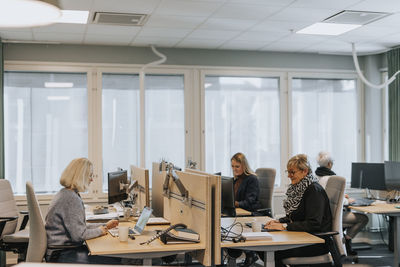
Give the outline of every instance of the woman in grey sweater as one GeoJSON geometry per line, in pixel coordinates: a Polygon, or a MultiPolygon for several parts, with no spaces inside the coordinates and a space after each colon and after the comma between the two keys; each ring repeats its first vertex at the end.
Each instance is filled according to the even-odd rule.
{"type": "Polygon", "coordinates": [[[48,246],[54,246],[58,245],[72,247],[67,249],[48,249],[46,256],[46,260],[52,262],[76,263],[117,264],[121,261],[112,257],[89,256],[87,247],[83,244],[85,240],[101,236],[106,234],[108,229],[118,226],[118,220],[111,220],[104,224],[86,224],[84,205],[79,193],[87,191],[89,185],[93,180],[93,165],[87,158],[78,158],[71,161],[62,174],[60,180],[60,184],[65,187],[59,191],[51,202],[46,218],[46,224],[47,242],[48,246]]]}

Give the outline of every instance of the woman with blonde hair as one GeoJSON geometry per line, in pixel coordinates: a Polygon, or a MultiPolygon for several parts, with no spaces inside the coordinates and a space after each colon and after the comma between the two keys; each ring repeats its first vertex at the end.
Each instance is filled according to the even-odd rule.
{"type": "MultiPolygon", "coordinates": [[[[291,181],[286,193],[287,198],[285,199],[283,204],[286,214],[286,216],[277,220],[272,220],[266,223],[265,228],[267,229],[296,231],[303,231],[311,233],[332,231],[332,216],[328,197],[325,191],[319,183],[317,178],[313,176],[311,167],[306,154],[298,154],[290,159],[287,164],[287,169],[288,177],[291,181]]],[[[283,266],[281,260],[290,257],[302,257],[322,255],[329,251],[325,244],[317,244],[299,248],[277,251],[275,255],[276,266],[283,266]]]]}
{"type": "Polygon", "coordinates": [[[46,218],[46,226],[47,242],[48,246],[63,246],[69,248],[61,249],[48,249],[46,253],[46,261],[51,262],[76,263],[119,264],[120,260],[115,258],[98,256],[88,256],[89,252],[87,248],[84,244],[85,240],[95,238],[106,234],[108,229],[118,226],[118,220],[111,220],[104,224],[86,224],[85,215],[84,204],[80,196],[79,192],[86,192],[93,179],[93,164],[86,158],[78,158],[71,161],[62,174],[60,180],[60,184],[64,187],[55,196],[50,205],[46,218]]]}

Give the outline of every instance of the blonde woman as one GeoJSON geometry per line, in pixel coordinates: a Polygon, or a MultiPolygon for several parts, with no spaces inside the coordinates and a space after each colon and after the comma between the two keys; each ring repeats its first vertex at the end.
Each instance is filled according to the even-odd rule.
{"type": "Polygon", "coordinates": [[[46,253],[46,261],[51,262],[76,263],[98,263],[119,264],[120,260],[108,257],[92,256],[88,256],[88,250],[84,243],[85,240],[101,236],[106,234],[108,229],[118,226],[118,220],[111,220],[104,224],[86,224],[84,206],[84,204],[78,192],[86,192],[93,179],[93,165],[87,158],[78,158],[71,161],[62,174],[60,180],[60,184],[64,187],[55,196],[50,205],[46,218],[46,229],[48,246],[56,246],[58,245],[71,247],[67,249],[55,250],[48,249],[46,253]]]}

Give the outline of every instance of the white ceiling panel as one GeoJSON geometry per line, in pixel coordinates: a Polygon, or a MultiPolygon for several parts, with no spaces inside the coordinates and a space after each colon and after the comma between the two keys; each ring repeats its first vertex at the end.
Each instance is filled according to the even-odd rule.
{"type": "Polygon", "coordinates": [[[128,46],[130,44],[131,38],[130,36],[125,36],[105,35],[95,35],[91,34],[93,35],[86,35],[86,36],[83,41],[84,44],[92,44],[109,45],[111,44],[128,46]]]}
{"type": "Polygon", "coordinates": [[[394,34],[399,30],[395,28],[383,27],[378,27],[370,25],[366,25],[362,27],[361,27],[351,31],[347,33],[356,36],[370,36],[376,38],[376,39],[379,38],[389,35],[394,34]]]}
{"type": "Polygon", "coordinates": [[[183,48],[198,48],[215,49],[222,45],[223,41],[219,40],[215,40],[199,39],[185,39],[177,45],[176,46],[176,47],[183,48]]]}
{"type": "Polygon", "coordinates": [[[223,40],[228,40],[240,34],[240,32],[238,31],[226,31],[206,30],[195,30],[187,36],[187,38],[192,39],[204,39],[223,40]]]}
{"type": "Polygon", "coordinates": [[[251,31],[260,31],[281,32],[285,32],[285,31],[289,33],[293,30],[294,31],[296,31],[306,27],[310,25],[310,23],[308,22],[294,21],[280,21],[266,20],[250,28],[251,31]]]}
{"type": "Polygon", "coordinates": [[[83,10],[90,11],[91,9],[91,7],[94,1],[92,0],[60,0],[60,5],[62,9],[67,10],[83,10]]]}
{"type": "Polygon", "coordinates": [[[33,40],[33,35],[31,31],[27,31],[21,32],[23,31],[18,32],[12,31],[8,31],[0,30],[0,37],[3,41],[6,40],[21,40],[25,41],[29,40],[33,40]]]}
{"type": "Polygon", "coordinates": [[[55,33],[37,32],[39,33],[34,33],[34,38],[36,41],[55,42],[66,43],[71,44],[82,43],[84,36],[83,34],[63,33],[55,33]]]}
{"type": "Polygon", "coordinates": [[[398,28],[400,24],[400,14],[392,14],[388,16],[383,18],[383,19],[376,21],[375,21],[368,25],[382,27],[398,28]]]}
{"type": "Polygon", "coordinates": [[[212,15],[213,18],[225,18],[238,19],[249,20],[254,19],[258,20],[266,18],[270,15],[275,13],[281,9],[281,7],[270,6],[260,5],[238,4],[232,3],[228,3],[224,5],[213,14],[212,15]]]}
{"type": "Polygon", "coordinates": [[[382,12],[388,12],[392,13],[400,11],[400,1],[396,0],[365,0],[361,2],[350,7],[353,10],[367,11],[382,12]]]}
{"type": "Polygon", "coordinates": [[[309,47],[309,44],[303,43],[295,43],[282,41],[278,41],[267,45],[262,48],[261,49],[261,50],[268,51],[285,51],[296,52],[306,48],[309,47]]]}
{"type": "Polygon", "coordinates": [[[230,41],[223,44],[223,45],[218,48],[221,49],[228,49],[241,50],[239,49],[248,50],[258,50],[265,46],[267,44],[264,42],[258,42],[240,41],[230,41]]]}
{"type": "Polygon", "coordinates": [[[167,28],[169,29],[164,28],[148,27],[143,27],[143,29],[139,32],[138,37],[165,37],[178,38],[182,38],[188,35],[191,31],[190,29],[183,29],[167,28]]]}
{"type": "Polygon", "coordinates": [[[289,5],[292,7],[311,8],[332,9],[346,9],[351,6],[355,4],[360,2],[360,0],[339,0],[331,1],[311,0],[298,0],[289,5]]]}
{"type": "Polygon", "coordinates": [[[108,35],[127,35],[132,37],[136,35],[142,28],[141,27],[133,26],[117,26],[117,27],[110,25],[90,24],[88,26],[87,24],[87,29],[86,34],[89,35],[103,35],[101,34],[108,35]]]}
{"type": "Polygon", "coordinates": [[[311,35],[307,34],[300,34],[292,33],[279,40],[279,41],[297,43],[310,44],[322,42],[329,39],[333,39],[332,38],[331,36],[311,35]]]}
{"type": "Polygon", "coordinates": [[[193,2],[182,0],[169,0],[167,1],[163,1],[158,7],[155,12],[155,14],[171,15],[190,16],[209,16],[219,8],[223,4],[216,2],[193,2]]]}
{"type": "Polygon", "coordinates": [[[255,4],[259,4],[272,6],[276,6],[283,7],[287,6],[292,3],[296,1],[297,0],[267,0],[269,1],[263,0],[229,0],[226,2],[236,3],[247,4],[251,5],[255,4]]]}
{"type": "MultiPolygon", "coordinates": [[[[154,11],[159,4],[160,4],[161,0],[104,0],[95,0],[92,7],[91,11],[98,12],[100,11],[107,12],[134,13],[141,13],[148,14],[154,11]]],[[[86,1],[82,0],[80,1],[86,1]]]]}
{"type": "Polygon", "coordinates": [[[153,13],[148,20],[145,25],[149,27],[171,28],[178,28],[193,29],[199,26],[208,17],[195,17],[175,16],[171,16],[154,14],[153,13]]]}
{"type": "Polygon", "coordinates": [[[69,33],[82,34],[86,31],[87,25],[85,24],[55,24],[51,25],[32,28],[32,31],[35,33],[39,32],[56,33],[69,33]]]}
{"type": "Polygon", "coordinates": [[[202,23],[199,27],[199,29],[215,29],[231,31],[232,30],[238,31],[245,30],[256,24],[259,21],[255,20],[251,20],[233,19],[215,18],[211,18],[202,23]]]}
{"type": "Polygon", "coordinates": [[[310,22],[310,24],[321,21],[341,11],[341,9],[328,9],[306,8],[293,8],[289,7],[274,15],[268,18],[271,20],[286,21],[291,21],[293,20],[306,22],[310,22]]]}
{"type": "Polygon", "coordinates": [[[256,32],[248,31],[243,33],[234,39],[234,41],[246,41],[265,42],[272,42],[280,39],[289,33],[265,32],[256,32]]]}

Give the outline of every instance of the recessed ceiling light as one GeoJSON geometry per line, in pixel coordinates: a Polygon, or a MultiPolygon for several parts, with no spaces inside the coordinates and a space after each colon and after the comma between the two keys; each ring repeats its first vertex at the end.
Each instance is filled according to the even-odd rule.
{"type": "Polygon", "coordinates": [[[55,23],[68,23],[83,24],[87,24],[88,19],[89,15],[89,11],[73,10],[61,10],[62,15],[61,16],[60,18],[55,21],[55,23]]]}
{"type": "Polygon", "coordinates": [[[295,33],[304,34],[325,35],[339,35],[357,28],[362,26],[363,25],[351,24],[350,24],[328,23],[318,22],[300,30],[295,33]]]}
{"type": "Polygon", "coordinates": [[[0,0],[0,27],[11,28],[40,26],[52,24],[55,20],[61,16],[60,8],[59,10],[58,6],[58,1],[52,0],[45,0],[47,1],[37,0],[34,1],[30,0],[0,0]]]}
{"type": "Polygon", "coordinates": [[[45,82],[44,84],[45,88],[71,88],[75,85],[71,82],[45,82]]]}

